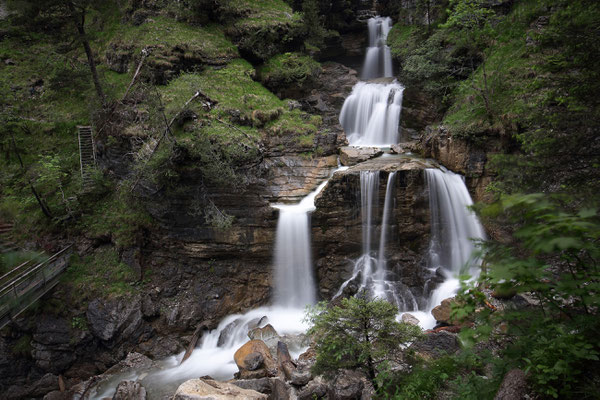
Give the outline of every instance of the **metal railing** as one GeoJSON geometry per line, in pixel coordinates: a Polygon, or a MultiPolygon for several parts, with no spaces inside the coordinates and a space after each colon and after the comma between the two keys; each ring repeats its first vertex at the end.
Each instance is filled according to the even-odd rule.
{"type": "Polygon", "coordinates": [[[68,267],[67,252],[73,245],[69,245],[43,262],[34,265],[31,260],[24,263],[18,266],[0,278],[0,329],[6,325],[56,285],[59,280],[59,275],[68,267]]]}

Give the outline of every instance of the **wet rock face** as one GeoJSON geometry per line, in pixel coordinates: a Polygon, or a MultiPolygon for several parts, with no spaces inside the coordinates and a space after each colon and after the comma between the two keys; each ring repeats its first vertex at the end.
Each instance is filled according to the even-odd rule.
{"type": "Polygon", "coordinates": [[[502,144],[497,140],[491,140],[483,146],[478,146],[461,139],[453,137],[445,127],[441,126],[435,129],[428,128],[425,134],[421,139],[419,144],[420,150],[424,157],[430,157],[436,159],[443,165],[449,169],[465,176],[466,184],[474,201],[486,201],[489,196],[485,191],[486,187],[492,180],[492,176],[486,167],[488,159],[487,154],[490,153],[500,152],[502,144]]]}
{"type": "Polygon", "coordinates": [[[96,299],[90,302],[86,315],[89,323],[90,331],[108,347],[114,346],[117,340],[125,338],[131,338],[134,340],[142,334],[143,328],[141,305],[140,298],[130,300],[120,299],[106,300],[96,299]]]}
{"type": "Polygon", "coordinates": [[[384,202],[388,176],[391,171],[396,171],[393,199],[394,206],[389,222],[386,254],[388,261],[388,268],[400,284],[412,288],[422,288],[425,283],[423,275],[424,256],[429,245],[430,223],[428,196],[423,170],[427,165],[404,157],[373,159],[344,171],[336,173],[316,200],[317,209],[312,216],[313,251],[320,293],[323,298],[330,299],[337,291],[343,282],[351,277],[353,266],[352,262],[362,254],[362,233],[360,183],[360,170],[380,170],[379,181],[378,206],[373,215],[373,227],[374,249],[378,246],[384,202]]]}

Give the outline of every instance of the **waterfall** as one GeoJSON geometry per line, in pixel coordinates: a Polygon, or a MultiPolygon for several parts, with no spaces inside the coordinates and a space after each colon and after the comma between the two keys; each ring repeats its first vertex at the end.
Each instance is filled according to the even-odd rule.
{"type": "MultiPolygon", "coordinates": [[[[360,82],[355,85],[350,96],[345,100],[340,115],[340,121],[350,145],[355,146],[387,146],[398,143],[400,119],[404,87],[395,81],[386,83],[360,82]]],[[[391,56],[390,50],[386,43],[388,33],[391,28],[391,18],[375,17],[368,20],[369,38],[369,46],[366,51],[362,79],[366,80],[393,76],[391,56]]]]}
{"type": "MultiPolygon", "coordinates": [[[[444,169],[425,169],[425,176],[429,191],[429,199],[431,218],[431,236],[429,248],[428,266],[432,272],[440,273],[446,278],[429,296],[426,309],[421,312],[414,314],[420,319],[422,326],[431,327],[436,324],[431,314],[431,310],[445,299],[454,296],[460,287],[459,275],[466,274],[477,276],[479,272],[479,260],[472,255],[475,249],[474,240],[485,240],[485,232],[477,217],[469,208],[473,203],[465,184],[462,176],[444,169]]],[[[425,294],[428,292],[426,283],[425,294]]]]}
{"type": "Polygon", "coordinates": [[[392,25],[390,17],[375,17],[368,20],[369,45],[366,52],[362,75],[362,80],[367,80],[382,77],[393,77],[391,53],[390,49],[386,43],[387,37],[392,25]]]}
{"type": "Polygon", "coordinates": [[[351,145],[370,146],[383,146],[397,143],[402,101],[404,88],[398,82],[388,83],[371,83],[359,82],[354,87],[351,94],[344,102],[340,115],[340,122],[351,145]]]}
{"type": "Polygon", "coordinates": [[[473,272],[478,266],[478,260],[472,258],[474,247],[473,239],[480,240],[485,238],[484,230],[475,214],[469,208],[473,203],[463,180],[462,176],[449,171],[444,171],[437,169],[425,169],[425,175],[429,190],[429,198],[431,217],[431,234],[429,268],[442,268],[450,275],[457,276],[462,272],[473,272]]]}
{"type": "Polygon", "coordinates": [[[275,205],[280,211],[276,232],[275,251],[275,268],[274,273],[275,287],[274,304],[278,306],[296,308],[303,308],[307,305],[316,303],[316,294],[312,268],[312,258],[310,230],[310,218],[309,213],[315,210],[314,200],[316,196],[326,185],[327,181],[321,184],[317,189],[303,199],[300,203],[293,205],[275,205]]]}
{"type": "Polygon", "coordinates": [[[371,298],[385,299],[394,304],[402,311],[416,310],[418,306],[416,299],[407,287],[401,283],[390,279],[386,259],[386,248],[388,231],[393,208],[394,196],[394,184],[397,173],[393,172],[388,175],[384,205],[379,235],[378,252],[374,252],[373,239],[375,227],[373,215],[377,213],[378,203],[379,181],[379,171],[361,171],[360,176],[361,198],[361,213],[363,248],[362,255],[355,261],[352,277],[343,283],[337,293],[336,297],[342,294],[348,285],[356,282],[358,292],[364,292],[371,298]]]}

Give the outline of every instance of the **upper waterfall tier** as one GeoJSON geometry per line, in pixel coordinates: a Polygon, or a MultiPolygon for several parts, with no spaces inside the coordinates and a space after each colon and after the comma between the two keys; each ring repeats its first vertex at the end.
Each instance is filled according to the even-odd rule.
{"type": "Polygon", "coordinates": [[[369,40],[369,46],[367,49],[362,74],[362,79],[366,80],[383,77],[393,77],[392,65],[392,61],[390,49],[386,44],[387,36],[392,26],[390,17],[375,17],[368,20],[369,40]]]}
{"type": "Polygon", "coordinates": [[[351,145],[360,146],[384,146],[398,143],[399,136],[398,132],[404,87],[395,81],[391,83],[369,83],[359,82],[353,89],[352,93],[345,101],[340,114],[340,122],[351,145]]]}

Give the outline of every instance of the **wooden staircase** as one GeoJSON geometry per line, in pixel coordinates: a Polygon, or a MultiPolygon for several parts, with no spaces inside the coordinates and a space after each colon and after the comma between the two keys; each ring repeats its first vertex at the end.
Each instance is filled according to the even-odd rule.
{"type": "Polygon", "coordinates": [[[78,136],[80,156],[80,162],[82,179],[84,188],[90,187],[93,183],[92,176],[92,172],[96,165],[96,152],[93,137],[92,126],[78,126],[78,136]]]}
{"type": "Polygon", "coordinates": [[[68,246],[46,260],[42,262],[38,263],[31,260],[24,262],[7,273],[0,277],[0,329],[1,329],[59,283],[60,275],[67,267],[69,255],[68,251],[72,246],[68,246]]]}

